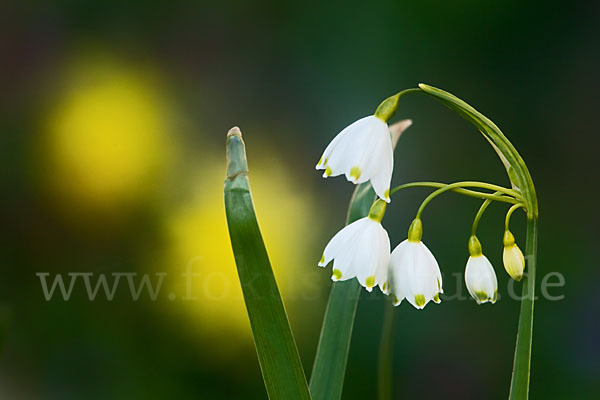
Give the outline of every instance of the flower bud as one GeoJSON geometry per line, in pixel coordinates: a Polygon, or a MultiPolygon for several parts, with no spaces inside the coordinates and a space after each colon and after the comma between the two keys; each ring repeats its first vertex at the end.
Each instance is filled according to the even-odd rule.
{"type": "Polygon", "coordinates": [[[503,241],[504,246],[503,255],[503,260],[504,266],[508,274],[516,281],[520,281],[522,278],[525,266],[525,260],[522,252],[515,242],[513,234],[509,230],[505,230],[503,241]]]}

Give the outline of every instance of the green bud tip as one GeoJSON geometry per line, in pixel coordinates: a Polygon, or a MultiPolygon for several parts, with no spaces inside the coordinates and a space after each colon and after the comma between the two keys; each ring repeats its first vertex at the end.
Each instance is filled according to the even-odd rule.
{"type": "Polygon", "coordinates": [[[412,242],[420,242],[422,238],[422,223],[420,219],[421,218],[415,218],[412,222],[409,229],[408,234],[408,240],[412,242]]]}
{"type": "Polygon", "coordinates": [[[512,233],[508,230],[507,229],[504,233],[503,240],[504,247],[509,247],[515,244],[515,239],[512,233]]]}
{"type": "Polygon", "coordinates": [[[369,211],[369,215],[368,216],[370,219],[380,223],[384,217],[387,204],[386,202],[380,199],[377,199],[372,205],[369,211]]]}
{"type": "Polygon", "coordinates": [[[472,235],[469,239],[468,246],[469,251],[469,255],[473,257],[477,257],[482,255],[482,248],[480,242],[476,236],[472,235]]]}
{"type": "Polygon", "coordinates": [[[380,104],[375,112],[375,116],[380,119],[387,123],[393,116],[397,110],[398,102],[400,96],[401,95],[397,94],[389,97],[380,104]]]}

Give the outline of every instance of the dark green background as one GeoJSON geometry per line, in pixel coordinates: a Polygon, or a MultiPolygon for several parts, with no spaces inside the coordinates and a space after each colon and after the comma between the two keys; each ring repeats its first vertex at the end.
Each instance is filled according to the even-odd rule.
{"type": "MultiPolygon", "coordinates": [[[[326,218],[314,231],[318,243],[306,250],[316,262],[326,241],[342,224],[352,185],[340,178],[324,181],[312,169],[329,140],[345,125],[371,112],[388,95],[423,82],[448,90],[476,107],[500,126],[526,160],[538,191],[540,214],[538,284],[547,272],[560,271],[567,285],[550,291],[566,298],[554,302],[542,299],[536,302],[531,387],[532,399],[596,399],[600,382],[600,304],[597,294],[599,271],[594,253],[598,239],[598,132],[599,8],[597,2],[459,1],[400,1],[352,3],[345,1],[243,2],[65,1],[43,4],[3,4],[0,19],[0,160],[0,216],[2,221],[0,295],[2,350],[0,357],[0,397],[8,399],[266,398],[256,360],[250,347],[224,365],[202,351],[218,344],[200,343],[177,314],[170,319],[155,317],[165,302],[119,300],[90,302],[82,295],[71,300],[44,302],[35,272],[84,270],[156,272],[138,261],[161,241],[152,204],[142,204],[110,236],[82,234],[61,219],[37,188],[28,151],[39,135],[38,122],[53,83],[53,70],[72,54],[92,46],[124,59],[136,60],[160,71],[173,97],[169,99],[191,122],[184,140],[202,156],[203,142],[221,150],[227,129],[239,124],[247,140],[250,167],[260,161],[260,147],[268,142],[301,177],[295,190],[312,194],[326,218]],[[195,138],[195,119],[211,136],[195,138]]],[[[506,298],[495,305],[476,306],[472,301],[447,301],[418,312],[405,304],[396,310],[394,386],[397,398],[507,398],[519,303],[506,298]]],[[[424,95],[404,98],[397,115],[415,121],[398,146],[394,181],[479,179],[506,184],[504,171],[487,144],[470,125],[424,95]]],[[[449,195],[430,204],[423,218],[425,242],[432,248],[444,272],[446,294],[456,294],[457,282],[452,273],[464,270],[467,233],[478,202],[449,195]]],[[[383,307],[381,296],[365,294],[359,308],[349,362],[344,399],[373,399],[376,389],[376,358],[383,307]]],[[[319,271],[321,296],[289,311],[306,371],[310,373],[329,284],[327,271],[319,271]]],[[[394,245],[402,239],[424,191],[416,190],[397,195],[384,221],[394,245]]],[[[502,294],[508,280],[500,264],[502,210],[492,206],[479,230],[484,250],[496,267],[502,294]]],[[[512,222],[517,239],[524,237],[522,216],[512,222]]],[[[225,330],[220,345],[234,338],[225,330]]]]}

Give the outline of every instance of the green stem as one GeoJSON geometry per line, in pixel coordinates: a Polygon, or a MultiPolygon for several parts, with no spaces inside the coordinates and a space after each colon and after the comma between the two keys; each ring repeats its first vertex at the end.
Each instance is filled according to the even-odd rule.
{"type": "Polygon", "coordinates": [[[529,388],[532,340],[535,285],[536,261],[537,237],[537,219],[531,217],[527,222],[526,252],[525,256],[527,264],[527,271],[522,280],[523,284],[521,305],[517,337],[509,400],[527,400],[529,388]]]}
{"type": "Polygon", "coordinates": [[[507,212],[505,219],[505,230],[509,230],[509,226],[511,215],[512,217],[513,212],[522,207],[523,207],[523,204],[514,204],[507,212]]]}
{"type": "MultiPolygon", "coordinates": [[[[485,211],[490,204],[491,204],[491,200],[490,199],[486,199],[481,206],[478,211],[475,217],[473,222],[471,236],[475,236],[477,230],[478,224],[485,211]]],[[[498,192],[493,193],[497,195],[498,192]]]]}
{"type": "Polygon", "coordinates": [[[445,192],[451,190],[455,188],[464,187],[474,187],[491,190],[503,193],[516,198],[520,200],[520,195],[514,190],[506,188],[496,185],[482,182],[470,181],[465,181],[463,182],[459,182],[453,183],[439,189],[430,194],[422,203],[417,212],[416,218],[419,219],[423,211],[427,205],[432,199],[445,192]]]}
{"type": "Polygon", "coordinates": [[[393,116],[397,110],[399,99],[403,96],[407,94],[414,93],[423,93],[422,89],[415,88],[411,88],[399,92],[396,94],[385,99],[377,108],[374,115],[387,123],[393,116]]]}
{"type": "MultiPolygon", "coordinates": [[[[515,204],[519,202],[518,200],[512,197],[504,196],[498,196],[494,194],[489,193],[485,193],[461,188],[452,188],[451,191],[460,194],[475,198],[488,199],[510,203],[515,204]]],[[[394,188],[390,191],[390,195],[391,195],[403,189],[415,187],[426,187],[443,188],[449,185],[447,184],[436,182],[413,182],[400,185],[394,188]]]]}
{"type": "Polygon", "coordinates": [[[378,378],[378,400],[391,400],[393,395],[392,378],[393,344],[394,310],[395,308],[392,302],[386,299],[385,304],[385,312],[379,351],[378,378]]]}

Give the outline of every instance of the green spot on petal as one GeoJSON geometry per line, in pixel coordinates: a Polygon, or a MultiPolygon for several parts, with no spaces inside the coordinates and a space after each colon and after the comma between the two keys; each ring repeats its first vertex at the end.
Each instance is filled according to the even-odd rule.
{"type": "Polygon", "coordinates": [[[474,293],[477,298],[479,302],[484,302],[488,300],[489,298],[489,297],[485,292],[481,291],[477,291],[474,293]]]}
{"type": "Polygon", "coordinates": [[[326,176],[330,176],[332,173],[332,171],[330,167],[328,165],[325,170],[325,174],[326,176]]]}
{"type": "Polygon", "coordinates": [[[497,289],[494,293],[493,300],[492,298],[492,303],[495,303],[497,300],[498,294],[497,289]]]}
{"type": "Polygon", "coordinates": [[[350,177],[356,179],[354,180],[358,180],[360,178],[361,174],[361,169],[357,166],[353,167],[352,167],[350,171],[350,177]]]}
{"type": "Polygon", "coordinates": [[[397,305],[401,302],[400,301],[396,295],[392,295],[393,304],[396,305],[397,305]]]}
{"type": "Polygon", "coordinates": [[[375,277],[373,276],[369,276],[368,278],[367,276],[366,283],[367,287],[371,288],[372,287],[375,285],[375,277]]]}
{"type": "Polygon", "coordinates": [[[384,197],[387,199],[389,199],[390,193],[389,187],[384,193],[384,197]]]}
{"type": "Polygon", "coordinates": [[[319,264],[324,264],[325,261],[324,254],[323,254],[319,262],[319,264]]]}
{"type": "Polygon", "coordinates": [[[333,276],[337,279],[335,280],[340,280],[342,277],[342,273],[341,271],[337,269],[333,269],[333,276]]]}
{"type": "Polygon", "coordinates": [[[420,294],[421,295],[415,295],[415,304],[419,307],[424,307],[426,303],[426,300],[424,295],[420,294]]]}
{"type": "Polygon", "coordinates": [[[439,293],[436,293],[433,299],[435,303],[440,303],[441,301],[439,295],[439,293]]]}

